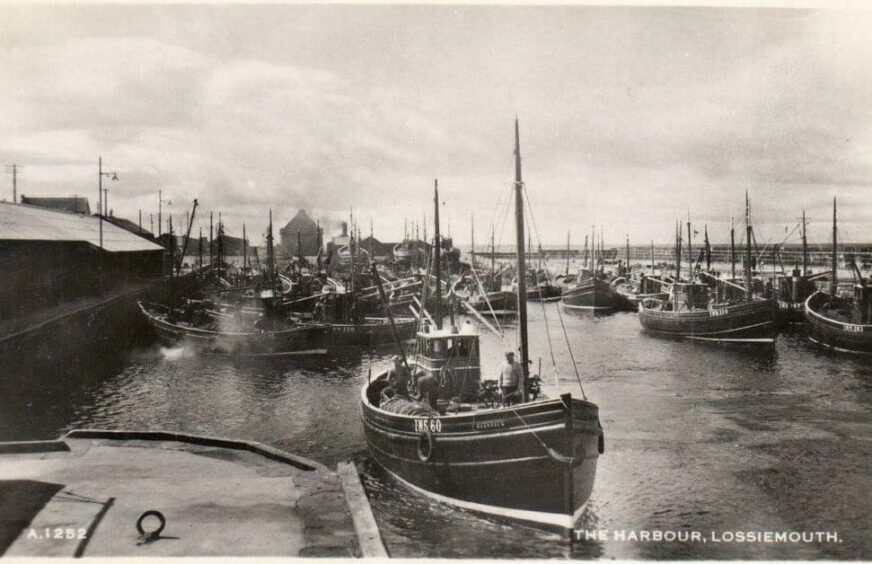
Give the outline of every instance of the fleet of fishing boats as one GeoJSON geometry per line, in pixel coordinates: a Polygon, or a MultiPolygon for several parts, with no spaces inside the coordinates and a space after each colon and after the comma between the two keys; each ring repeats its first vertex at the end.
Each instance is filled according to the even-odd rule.
{"type": "Polygon", "coordinates": [[[727,344],[771,345],[783,325],[807,320],[810,340],[838,351],[872,352],[872,292],[855,264],[853,291],[846,294],[838,283],[836,206],[833,202],[833,269],[812,274],[809,269],[804,216],[802,225],[803,264],[767,283],[754,273],[750,203],[746,193],[744,250],[740,253],[731,227],[730,271],[723,274],[712,267],[707,227],[704,247],[695,258],[690,243],[692,225],[687,221],[687,246],[683,249],[683,224],[676,224],[675,264],[656,272],[652,250],[651,269],[631,264],[629,249],[614,271],[607,270],[602,235],[586,239],[579,269],[571,273],[568,257],[564,272],[555,277],[542,261],[535,268],[527,264],[530,242],[525,253],[525,186],[522,179],[520,139],[516,120],[514,162],[515,251],[512,261],[497,261],[492,234],[490,258],[472,253],[470,263],[462,263],[450,239],[440,236],[438,184],[434,189],[435,227],[432,242],[407,238],[393,247],[391,260],[379,262],[352,237],[327,261],[296,256],[282,271],[277,267],[270,215],[265,263],[255,270],[245,259],[239,268],[218,258],[196,272],[195,284],[179,285],[172,304],[139,304],[142,312],[161,338],[174,343],[185,342],[210,353],[261,356],[293,356],[323,354],[346,347],[389,347],[397,352],[394,368],[368,378],[360,393],[362,419],[369,451],[378,464],[413,489],[468,509],[559,530],[571,530],[592,492],[598,457],[605,452],[605,439],[596,404],[586,399],[580,379],[581,399],[570,394],[546,398],[531,368],[526,309],[529,301],[557,302],[563,310],[601,315],[617,311],[637,312],[642,329],[651,335],[727,344]],[[478,325],[494,331],[507,316],[517,323],[519,363],[509,360],[502,370],[518,376],[517,390],[482,376],[478,325]],[[742,253],[743,276],[737,276],[736,265],[742,253]],[[821,280],[829,280],[829,289],[817,288],[821,280]]]}

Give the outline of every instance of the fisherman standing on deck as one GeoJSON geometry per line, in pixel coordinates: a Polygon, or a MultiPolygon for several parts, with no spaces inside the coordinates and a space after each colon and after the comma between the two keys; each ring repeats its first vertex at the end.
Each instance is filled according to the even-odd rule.
{"type": "Polygon", "coordinates": [[[510,404],[517,403],[521,400],[520,387],[523,373],[521,365],[514,360],[514,351],[505,351],[506,361],[501,367],[500,380],[500,386],[504,404],[510,404]]]}
{"type": "Polygon", "coordinates": [[[403,363],[402,358],[398,355],[393,356],[394,367],[388,372],[388,380],[396,393],[404,396],[408,396],[409,375],[409,371],[403,363]]]}

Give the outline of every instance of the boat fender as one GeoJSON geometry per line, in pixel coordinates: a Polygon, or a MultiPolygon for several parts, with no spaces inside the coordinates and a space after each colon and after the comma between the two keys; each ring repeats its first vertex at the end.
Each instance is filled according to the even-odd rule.
{"type": "Polygon", "coordinates": [[[428,462],[432,456],[434,448],[434,438],[431,432],[428,428],[424,428],[419,434],[417,446],[417,454],[419,459],[423,462],[428,462]]]}
{"type": "Polygon", "coordinates": [[[165,527],[166,523],[166,519],[161,512],[154,510],[147,510],[137,519],[136,526],[137,530],[142,538],[146,540],[153,540],[158,538],[165,527]],[[146,532],[143,526],[143,522],[150,517],[156,517],[160,523],[156,529],[146,532]]]}
{"type": "Polygon", "coordinates": [[[604,454],[605,449],[604,433],[602,427],[598,422],[599,429],[598,442],[598,454],[604,454]]]}

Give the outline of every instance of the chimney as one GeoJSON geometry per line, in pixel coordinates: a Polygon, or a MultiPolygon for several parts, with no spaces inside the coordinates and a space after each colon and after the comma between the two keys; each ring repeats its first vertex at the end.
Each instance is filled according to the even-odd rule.
{"type": "Polygon", "coordinates": [[[343,237],[347,236],[348,234],[348,226],[347,222],[343,221],[342,223],[341,221],[341,232],[343,237]]]}

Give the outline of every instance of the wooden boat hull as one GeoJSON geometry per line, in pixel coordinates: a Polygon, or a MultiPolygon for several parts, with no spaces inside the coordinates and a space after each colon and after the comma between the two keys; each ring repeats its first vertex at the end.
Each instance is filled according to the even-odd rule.
{"type": "MultiPolygon", "coordinates": [[[[366,346],[380,346],[394,343],[393,333],[388,318],[371,318],[367,317],[364,323],[356,324],[327,324],[325,329],[326,335],[326,348],[331,349],[339,347],[366,346]]],[[[417,326],[417,319],[407,317],[405,318],[394,318],[397,335],[401,341],[409,340],[414,338],[417,326]]],[[[313,323],[302,323],[306,325],[322,327],[325,324],[313,323]]]]}
{"type": "Polygon", "coordinates": [[[715,342],[736,343],[753,343],[770,344],[774,342],[777,330],[776,325],[777,303],[774,299],[727,305],[707,309],[673,312],[646,307],[645,303],[639,304],[639,318],[644,329],[651,333],[663,336],[715,342]]]}
{"type": "Polygon", "coordinates": [[[635,311],[636,307],[620,294],[604,280],[597,278],[585,278],[571,286],[563,288],[561,299],[561,305],[567,309],[612,311],[635,311]]]}
{"type": "Polygon", "coordinates": [[[517,294],[507,291],[496,291],[487,293],[487,299],[478,294],[472,296],[468,301],[469,305],[479,312],[485,315],[490,315],[492,310],[497,316],[512,316],[517,314],[517,294]]]}
{"type": "Polygon", "coordinates": [[[370,383],[362,389],[362,415],[369,452],[386,470],[415,487],[444,501],[476,511],[521,521],[551,529],[570,530],[590,496],[595,476],[597,459],[604,446],[597,405],[568,397],[568,406],[561,400],[543,400],[511,407],[431,417],[409,416],[386,412],[373,405],[367,395],[370,383]]]}
{"type": "Polygon", "coordinates": [[[140,308],[148,321],[162,340],[171,344],[186,343],[191,344],[200,350],[211,353],[244,356],[291,356],[327,354],[328,330],[322,325],[299,325],[286,330],[255,332],[220,332],[171,322],[140,303],[140,308]]]}
{"type": "Polygon", "coordinates": [[[528,288],[527,293],[527,300],[537,302],[547,302],[558,301],[561,299],[562,289],[558,286],[550,284],[544,284],[528,288]]]}
{"type": "Polygon", "coordinates": [[[778,322],[783,325],[795,323],[801,323],[805,321],[805,302],[795,302],[784,300],[778,300],[779,309],[778,312],[778,322]]]}
{"type": "Polygon", "coordinates": [[[808,335],[810,340],[826,348],[841,352],[861,353],[868,354],[872,353],[872,324],[853,324],[827,317],[821,313],[822,307],[828,299],[828,295],[819,291],[813,294],[805,301],[804,308],[805,318],[808,325],[808,335]]]}

